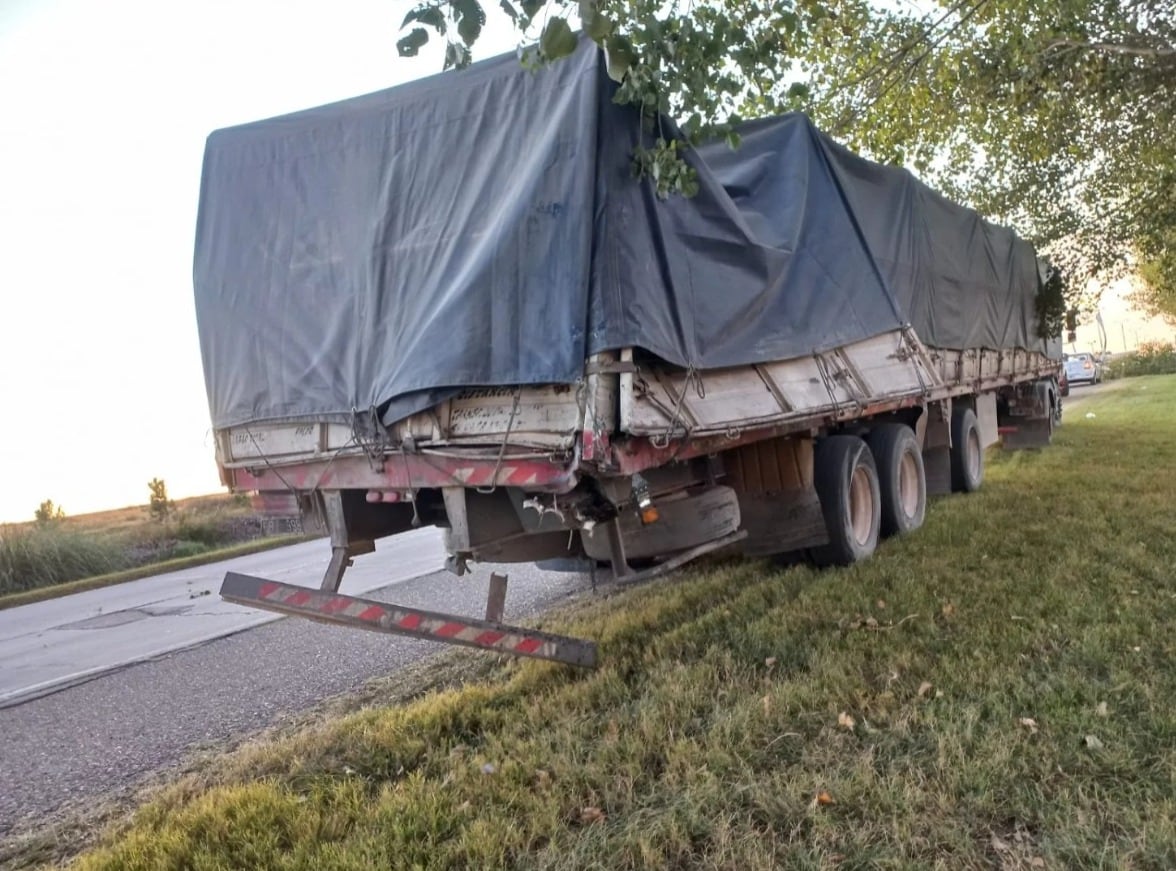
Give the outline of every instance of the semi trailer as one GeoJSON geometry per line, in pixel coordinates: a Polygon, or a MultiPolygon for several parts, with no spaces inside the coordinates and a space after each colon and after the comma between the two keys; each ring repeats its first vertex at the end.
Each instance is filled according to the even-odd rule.
{"type": "Polygon", "coordinates": [[[444,528],[448,567],[460,576],[474,564],[574,559],[605,567],[616,584],[646,580],[719,549],[752,557],[799,553],[819,565],[845,565],[870,557],[881,538],[913,532],[922,524],[929,494],[975,491],[983,479],[985,449],[1047,445],[1059,413],[1060,342],[1041,333],[1043,268],[1028,242],[933,192],[907,172],[854,156],[798,113],[746,123],[736,151],[719,142],[685,152],[699,185],[694,196],[659,197],[652,179],[633,175],[632,150],[657,133],[637,110],[613,103],[615,89],[597,47],[585,39],[572,57],[537,71],[524,70],[512,55],[370,95],[211,134],[206,147],[194,265],[195,307],[222,482],[272,512],[296,512],[330,540],[320,590],[229,573],[220,594],[229,600],[320,620],[590,666],[597,656],[593,643],[503,624],[504,579],[495,575],[486,619],[427,612],[345,595],[345,569],[383,538],[428,524],[444,528]]]}

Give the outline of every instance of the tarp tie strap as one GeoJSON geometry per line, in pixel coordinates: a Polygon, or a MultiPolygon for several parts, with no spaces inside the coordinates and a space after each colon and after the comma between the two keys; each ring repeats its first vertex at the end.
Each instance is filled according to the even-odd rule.
{"type": "Polygon", "coordinates": [[[505,453],[520,404],[521,394],[521,386],[515,390],[513,403],[505,434],[501,444],[489,487],[477,487],[475,492],[485,495],[494,493],[497,488],[497,477],[501,469],[505,453]]]}
{"type": "Polygon", "coordinates": [[[909,358],[912,363],[916,377],[920,386],[921,395],[925,398],[929,393],[929,389],[923,377],[922,360],[918,352],[918,346],[913,334],[913,328],[908,324],[902,328],[900,341],[901,345],[900,350],[909,354],[909,358]]]}
{"type": "Polygon", "coordinates": [[[693,364],[690,364],[684,378],[681,391],[676,400],[666,431],[661,437],[655,436],[651,437],[651,444],[658,449],[668,447],[673,435],[675,427],[678,425],[685,397],[693,381],[696,395],[701,399],[705,399],[705,389],[698,371],[693,364]]]}
{"type": "Polygon", "coordinates": [[[822,382],[830,399],[834,415],[840,411],[840,404],[837,399],[828,370],[826,361],[819,352],[814,351],[813,356],[819,372],[821,376],[822,382]]]}
{"type": "Polygon", "coordinates": [[[405,470],[406,480],[408,487],[413,514],[411,524],[414,529],[421,527],[421,520],[419,514],[417,495],[416,488],[413,487],[411,466],[407,458],[407,452],[403,440],[400,445],[400,453],[405,470]]]}

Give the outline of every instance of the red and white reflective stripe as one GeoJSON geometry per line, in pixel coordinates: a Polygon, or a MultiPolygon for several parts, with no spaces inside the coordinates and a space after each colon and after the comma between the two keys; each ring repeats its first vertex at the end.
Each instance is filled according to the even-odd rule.
{"type": "Polygon", "coordinates": [[[552,660],[590,667],[595,665],[596,647],[592,642],[474,619],[407,608],[339,594],[319,591],[228,572],[221,590],[222,598],[243,604],[363,628],[477,647],[504,653],[552,660]]]}
{"type": "Polygon", "coordinates": [[[496,485],[533,488],[548,492],[566,492],[574,487],[578,478],[574,465],[546,459],[507,459],[502,463],[459,456],[447,457],[411,453],[396,457],[376,471],[365,456],[338,456],[330,460],[294,463],[280,467],[280,478],[266,468],[234,468],[230,470],[235,487],[242,490],[372,489],[414,489],[451,486],[475,487],[496,485]]]}

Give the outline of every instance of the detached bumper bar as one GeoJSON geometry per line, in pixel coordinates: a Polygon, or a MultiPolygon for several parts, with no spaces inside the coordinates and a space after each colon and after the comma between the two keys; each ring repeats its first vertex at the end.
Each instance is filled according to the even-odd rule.
{"type": "Polygon", "coordinates": [[[550,660],[587,668],[596,667],[597,649],[594,642],[476,619],[403,607],[362,598],[315,590],[230,572],[226,574],[220,593],[222,599],[243,605],[350,627],[420,638],[519,656],[550,660]]]}

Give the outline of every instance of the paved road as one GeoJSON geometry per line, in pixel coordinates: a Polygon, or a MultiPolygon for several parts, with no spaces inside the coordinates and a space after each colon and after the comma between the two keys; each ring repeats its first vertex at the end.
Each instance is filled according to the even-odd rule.
{"type": "MultiPolygon", "coordinates": [[[[148,615],[121,625],[132,632],[157,625],[175,627],[174,639],[185,647],[132,664],[109,668],[126,656],[94,649],[92,655],[105,655],[102,675],[0,710],[0,839],[60,811],[84,806],[95,798],[122,791],[152,773],[181,762],[194,749],[230,743],[285,720],[329,698],[358,689],[373,677],[385,675],[444,649],[434,643],[338,628],[298,619],[278,619],[243,630],[214,595],[188,601],[187,580],[179,586],[179,604],[202,604],[214,619],[224,609],[229,634],[191,645],[201,634],[184,628],[205,619],[193,612],[163,616],[128,602],[123,586],[76,595],[87,598],[82,613],[94,615],[146,610],[148,615]],[[112,599],[108,607],[91,601],[104,594],[112,599]]],[[[480,567],[472,577],[458,578],[441,571],[403,580],[366,595],[418,607],[478,616],[483,612],[490,569],[509,572],[507,619],[515,622],[588,587],[584,574],[543,572],[532,566],[480,567]]],[[[255,556],[279,560],[265,570],[276,577],[318,576],[329,554],[321,541],[255,556]]],[[[360,573],[389,574],[394,552],[391,539],[372,555],[360,557],[344,582],[344,589],[358,593],[360,573]]],[[[208,568],[207,583],[214,592],[228,563],[236,563],[235,570],[262,573],[255,565],[241,566],[242,558],[208,568]]],[[[40,632],[69,642],[73,635],[102,631],[58,628],[41,628],[40,632]]],[[[26,669],[26,683],[45,674],[26,669]]],[[[77,674],[78,659],[61,670],[77,674]]],[[[8,682],[8,663],[1,659],[4,681],[8,682]]],[[[77,604],[58,599],[63,609],[77,604]]],[[[26,628],[35,631],[37,624],[30,618],[26,628]]]]}
{"type": "MultiPolygon", "coordinates": [[[[329,552],[324,539],[242,557],[7,610],[0,612],[0,708],[68,686],[115,668],[279,619],[279,615],[224,602],[216,594],[227,570],[318,588],[329,552]]],[[[443,568],[444,553],[440,529],[429,527],[389,539],[372,557],[357,560],[345,575],[342,591],[356,595],[443,568]]]]}
{"type": "Polygon", "coordinates": [[[1123,388],[1128,384],[1128,379],[1121,379],[1114,381],[1105,381],[1095,385],[1084,384],[1071,386],[1069,396],[1062,398],[1063,416],[1063,424],[1067,414],[1073,413],[1071,420],[1078,416],[1086,400],[1094,396],[1107,392],[1112,392],[1123,388]]]}

